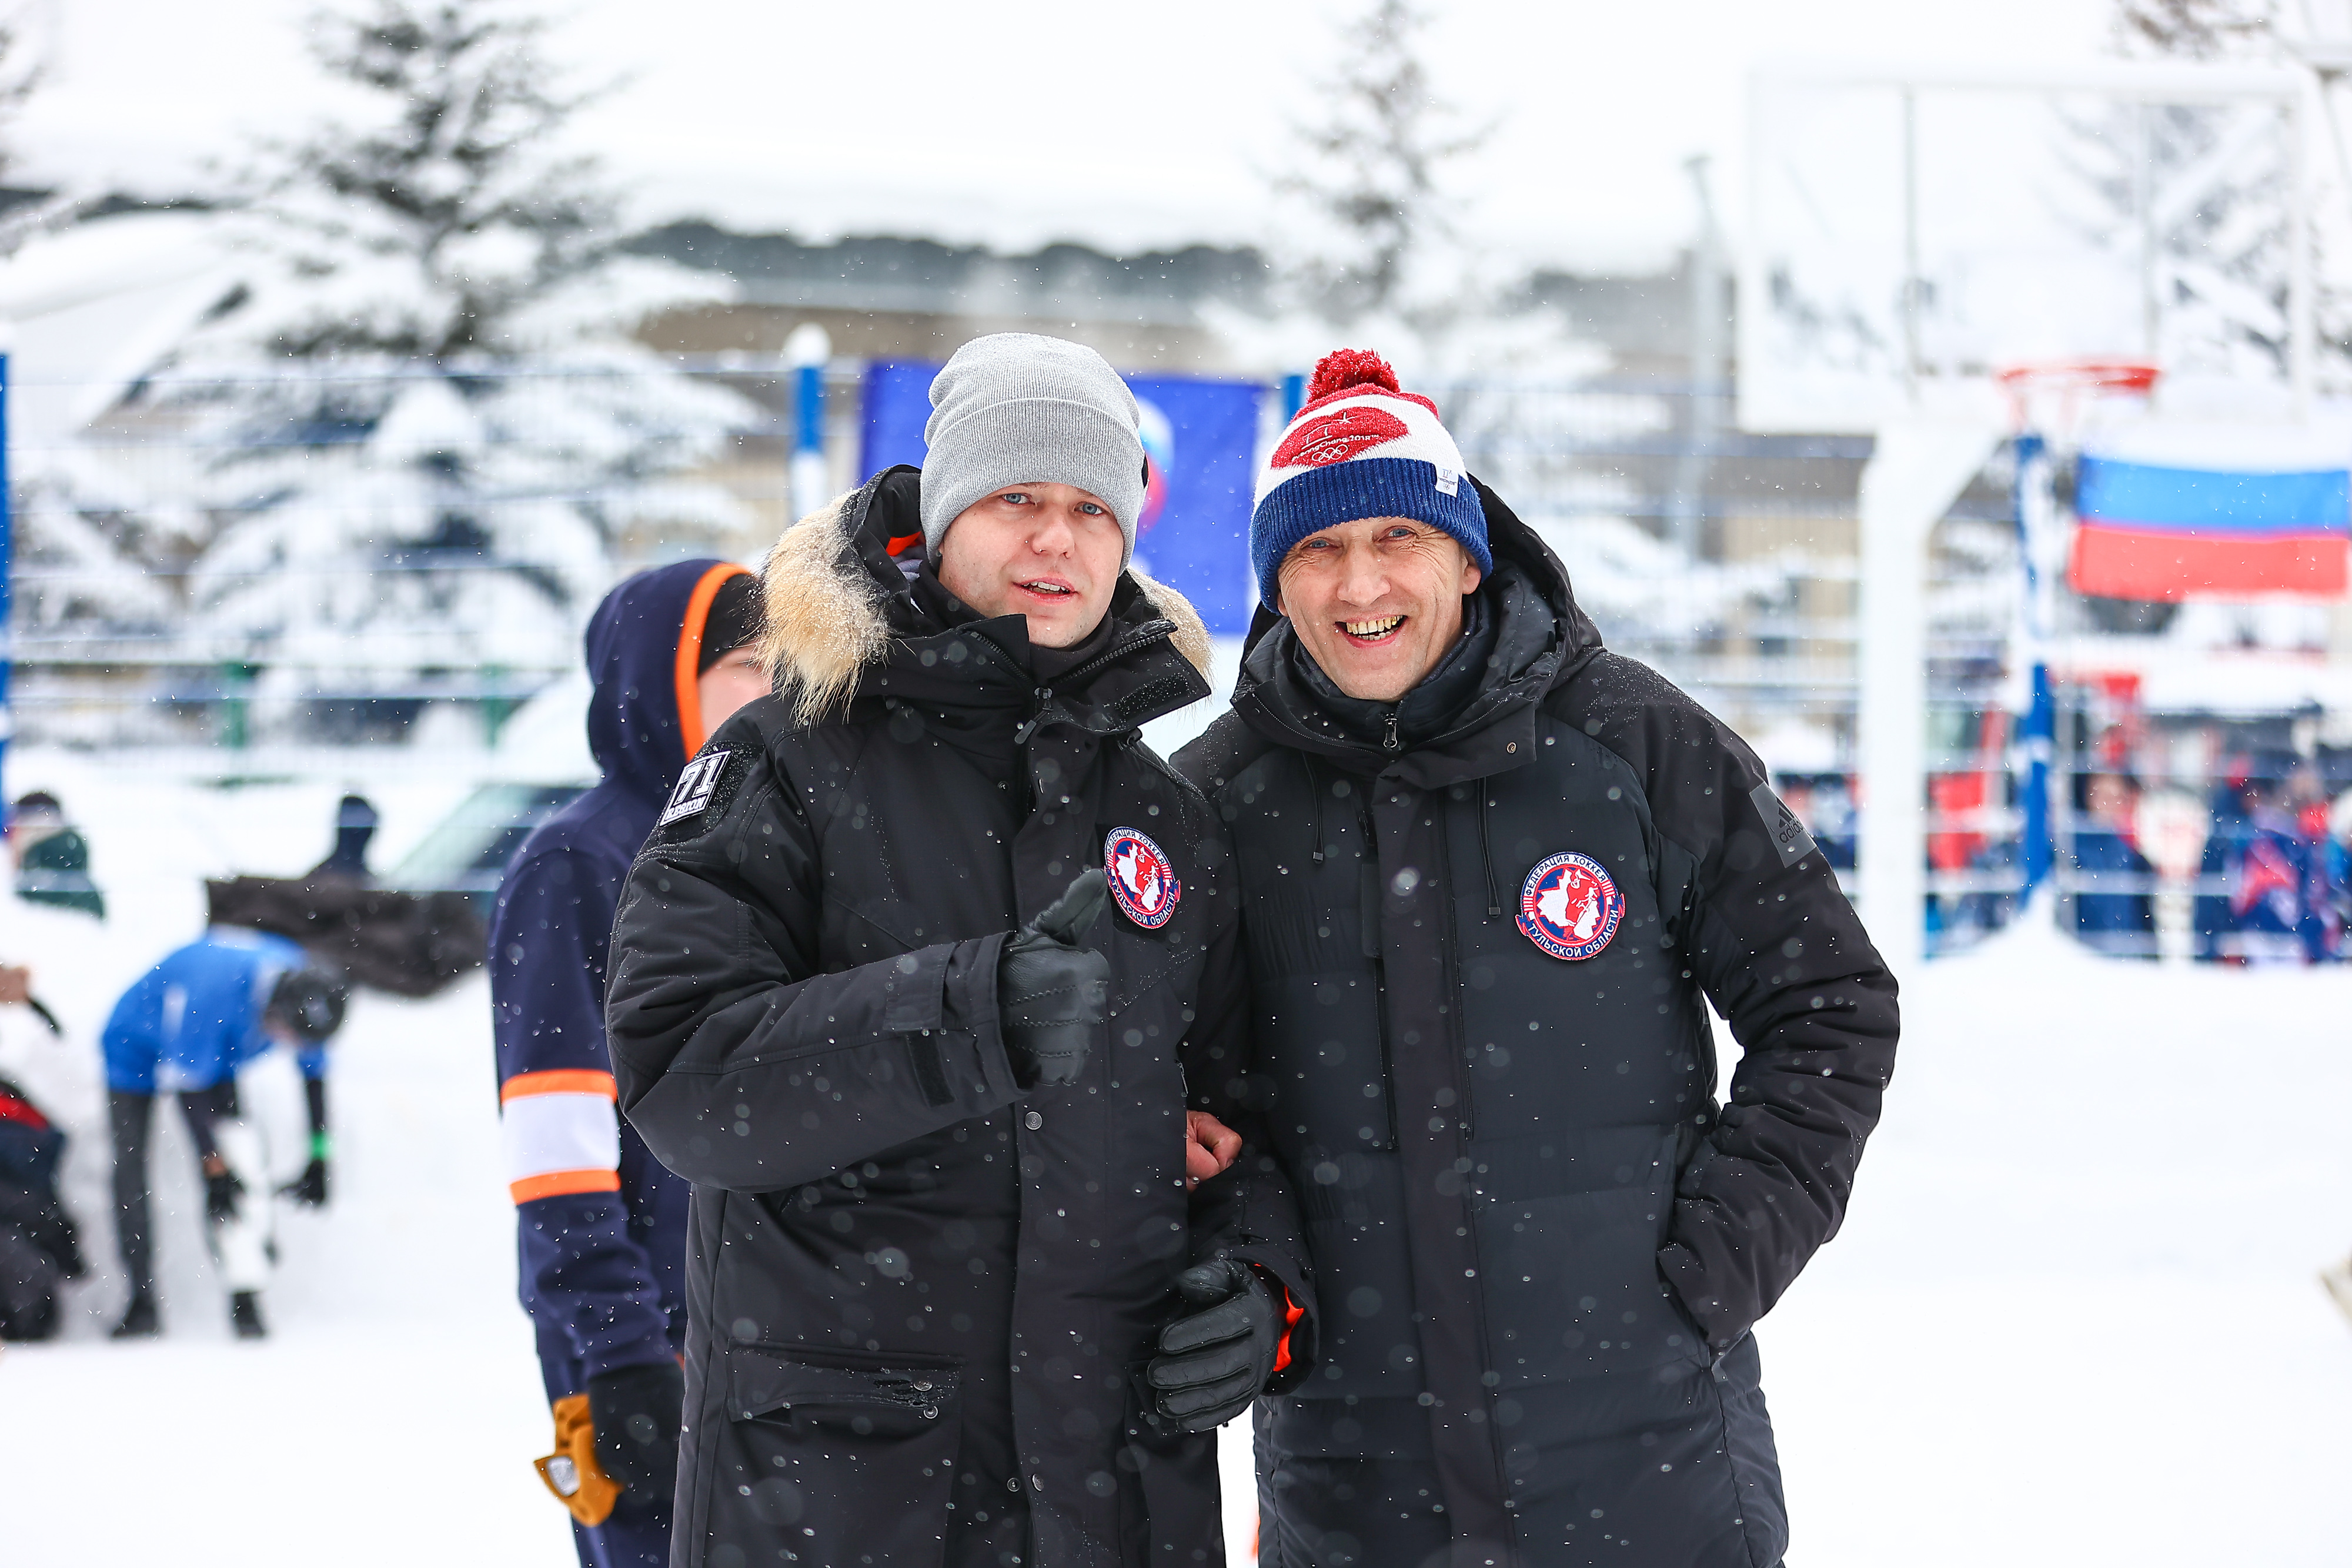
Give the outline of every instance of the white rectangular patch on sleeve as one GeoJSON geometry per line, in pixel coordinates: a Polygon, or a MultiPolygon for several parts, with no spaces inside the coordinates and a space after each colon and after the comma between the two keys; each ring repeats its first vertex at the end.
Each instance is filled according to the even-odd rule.
{"type": "Polygon", "coordinates": [[[599,1093],[550,1092],[511,1099],[500,1108],[500,1140],[509,1184],[552,1174],[585,1169],[617,1170],[620,1154],[617,1112],[614,1101],[599,1093]]]}
{"type": "Polygon", "coordinates": [[[703,753],[690,761],[682,774],[668,804],[660,816],[657,826],[666,826],[681,819],[698,814],[709,806],[730,750],[720,749],[703,753]]]}

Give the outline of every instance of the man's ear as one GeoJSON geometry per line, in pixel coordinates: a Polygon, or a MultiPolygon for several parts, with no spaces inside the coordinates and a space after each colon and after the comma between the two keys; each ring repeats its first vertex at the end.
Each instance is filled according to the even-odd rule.
{"type": "Polygon", "coordinates": [[[1482,582],[1485,573],[1475,559],[1458,541],[1454,541],[1462,558],[1463,565],[1460,592],[1465,596],[1475,591],[1482,582]]]}

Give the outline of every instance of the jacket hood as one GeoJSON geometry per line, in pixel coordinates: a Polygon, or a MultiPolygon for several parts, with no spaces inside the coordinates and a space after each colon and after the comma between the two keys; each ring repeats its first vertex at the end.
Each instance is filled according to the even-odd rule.
{"type": "Polygon", "coordinates": [[[703,630],[712,599],[728,578],[747,571],[738,564],[706,559],[682,561],[636,573],[613,589],[596,609],[585,635],[587,666],[593,683],[587,724],[590,747],[606,781],[656,806],[667,798],[686,763],[703,743],[696,682],[703,630]]]}
{"type": "MultiPolygon", "coordinates": [[[[771,551],[762,574],[765,618],[761,656],[779,691],[793,699],[795,722],[809,725],[883,679],[883,672],[914,662],[898,657],[936,634],[915,607],[908,584],[921,542],[919,470],[900,465],[785,530],[771,551]]],[[[1206,694],[1211,643],[1202,620],[1183,595],[1130,569],[1122,573],[1108,612],[1131,644],[1136,633],[1158,633],[1189,668],[1190,681],[1137,687],[1120,719],[1129,728],[1151,714],[1179,706],[1174,685],[1185,686],[1184,703],[1206,694]]],[[[911,668],[899,671],[896,685],[903,691],[911,668]]],[[[970,628],[947,635],[968,641],[970,628]]]]}
{"type": "Polygon", "coordinates": [[[1296,632],[1288,621],[1262,603],[1253,622],[1234,699],[1234,710],[1250,727],[1275,743],[1325,756],[1352,769],[1374,774],[1391,767],[1409,782],[1426,789],[1490,773],[1528,761],[1533,747],[1510,742],[1531,740],[1536,712],[1543,699],[1605,650],[1598,629],[1576,602],[1565,567],[1541,538],[1482,482],[1471,477],[1485,511],[1495,567],[1478,591],[1499,621],[1492,672],[1435,736],[1394,755],[1350,736],[1319,711],[1322,703],[1291,668],[1296,632]]]}

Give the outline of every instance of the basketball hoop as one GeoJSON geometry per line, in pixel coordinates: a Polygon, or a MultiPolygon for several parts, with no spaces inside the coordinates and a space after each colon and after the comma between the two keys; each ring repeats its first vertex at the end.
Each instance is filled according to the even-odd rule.
{"type": "Polygon", "coordinates": [[[2008,402],[2014,431],[2021,434],[2038,428],[2058,446],[2068,444],[2082,408],[2091,401],[2112,397],[2147,398],[2161,373],[2158,366],[2142,362],[2097,359],[2021,363],[1996,371],[1993,380],[2008,402]]]}

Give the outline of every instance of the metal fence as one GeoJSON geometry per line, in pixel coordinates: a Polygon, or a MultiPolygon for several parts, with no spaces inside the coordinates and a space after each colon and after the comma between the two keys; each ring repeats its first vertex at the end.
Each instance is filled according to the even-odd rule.
{"type": "MultiPolygon", "coordinates": [[[[13,706],[19,737],[65,743],[386,742],[495,735],[518,706],[573,664],[584,614],[622,573],[696,553],[755,559],[792,517],[803,382],[782,361],[729,356],[625,364],[505,366],[464,375],[429,367],[295,369],[268,378],[18,384],[8,390],[16,529],[13,706]]],[[[2108,687],[2061,680],[2047,752],[2016,728],[2030,702],[2013,637],[2024,578],[2011,476],[1997,460],[1939,523],[1931,549],[1927,818],[1929,950],[1963,948],[2012,920],[2041,868],[2033,839],[2045,838],[2061,925],[2108,951],[2263,961],[2296,945],[2332,956],[2352,901],[2322,820],[2352,779],[2352,754],[2317,739],[2325,715],[2245,719],[2143,711],[2108,687]],[[2138,846],[2137,801],[2151,794],[2178,823],[2195,801],[2205,825],[2191,865],[2160,869],[2138,846]],[[2300,878],[2292,928],[2254,908],[2280,873],[2300,878]]],[[[1784,794],[1843,873],[1854,866],[1858,483],[1871,450],[1866,438],[1761,436],[1734,427],[1727,388],[1591,379],[1571,383],[1465,382],[1434,392],[1471,465],[1557,548],[1612,647],[1654,664],[1753,740],[1784,794]]],[[[836,361],[820,382],[827,477],[836,489],[862,480],[860,366],[836,361]]],[[[1280,390],[1268,386],[1268,430],[1279,425],[1280,390]]]]}
{"type": "Polygon", "coordinates": [[[9,389],[14,568],[12,702],[20,736],[72,742],[192,741],[238,747],[265,734],[332,742],[399,740],[432,708],[491,736],[514,707],[574,663],[584,616],[614,580],[643,566],[694,554],[752,554],[787,516],[792,370],[772,362],[706,361],[510,366],[459,371],[417,366],[294,368],[264,378],[153,377],[128,383],[19,382],[9,389]]]}

